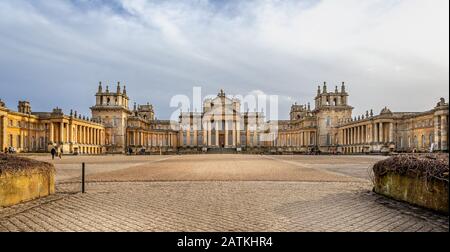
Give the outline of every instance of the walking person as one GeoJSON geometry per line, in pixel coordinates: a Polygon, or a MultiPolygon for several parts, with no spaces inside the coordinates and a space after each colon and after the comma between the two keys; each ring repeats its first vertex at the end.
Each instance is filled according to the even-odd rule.
{"type": "Polygon", "coordinates": [[[64,148],[60,147],[59,156],[60,159],[62,159],[63,149],[64,148]]]}
{"type": "Polygon", "coordinates": [[[52,160],[54,160],[56,153],[56,149],[53,147],[51,150],[52,160]]]}

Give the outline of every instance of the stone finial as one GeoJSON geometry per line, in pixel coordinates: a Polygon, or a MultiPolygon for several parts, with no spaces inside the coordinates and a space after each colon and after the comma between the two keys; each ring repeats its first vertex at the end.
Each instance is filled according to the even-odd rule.
{"type": "Polygon", "coordinates": [[[324,82],[323,87],[323,93],[327,93],[327,87],[326,82],[324,82]]]}
{"type": "Polygon", "coordinates": [[[308,111],[309,111],[311,107],[310,108],[310,104],[309,101],[307,105],[308,111]]]}
{"type": "Polygon", "coordinates": [[[386,107],[384,107],[380,113],[381,114],[391,114],[392,112],[386,107]]]}
{"type": "Polygon", "coordinates": [[[345,86],[345,82],[342,82],[341,88],[341,92],[344,93],[346,92],[345,86]]]}
{"type": "Polygon", "coordinates": [[[319,84],[318,87],[317,94],[319,95],[321,92],[321,88],[319,84]]]}
{"type": "Polygon", "coordinates": [[[117,94],[120,94],[121,90],[120,85],[120,80],[117,84],[117,91],[116,89],[117,94]]]}
{"type": "Polygon", "coordinates": [[[366,111],[366,118],[370,117],[369,116],[369,111],[366,111]]]}
{"type": "Polygon", "coordinates": [[[73,110],[71,108],[70,113],[71,118],[73,115],[73,110]]]}
{"type": "Polygon", "coordinates": [[[335,86],[335,93],[338,93],[338,86],[335,86]]]}
{"type": "Polygon", "coordinates": [[[127,94],[126,87],[124,84],[123,89],[123,94],[127,95],[125,94],[127,94]]]}
{"type": "Polygon", "coordinates": [[[357,118],[358,121],[362,119],[361,118],[359,115],[357,118]]]}
{"type": "Polygon", "coordinates": [[[106,93],[109,93],[109,86],[107,84],[106,89],[106,93]]]}
{"type": "Polygon", "coordinates": [[[135,101],[134,104],[133,110],[136,111],[137,109],[137,105],[135,101]]]}
{"type": "Polygon", "coordinates": [[[371,109],[370,112],[370,117],[373,117],[374,116],[373,109],[371,109]]]}
{"type": "Polygon", "coordinates": [[[101,93],[102,91],[102,83],[100,80],[98,88],[98,93],[101,93]]]}

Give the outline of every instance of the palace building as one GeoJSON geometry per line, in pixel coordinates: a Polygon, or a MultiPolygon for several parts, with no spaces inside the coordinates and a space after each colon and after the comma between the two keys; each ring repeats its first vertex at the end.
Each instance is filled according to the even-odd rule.
{"type": "Polygon", "coordinates": [[[129,108],[129,98],[125,87],[118,83],[115,90],[104,89],[100,81],[96,95],[95,105],[91,107],[92,117],[81,116],[73,110],[66,116],[58,106],[51,112],[32,112],[29,101],[19,101],[17,112],[5,107],[5,103],[0,100],[0,145],[4,151],[12,148],[18,152],[47,152],[55,147],[67,154],[85,154],[130,153],[151,154],[223,152],[235,152],[285,154],[320,152],[327,153],[366,153],[413,152],[448,151],[448,120],[449,108],[443,97],[431,110],[423,112],[394,112],[384,107],[377,116],[372,109],[363,115],[356,116],[352,115],[353,107],[348,104],[349,95],[344,83],[329,91],[326,83],[318,87],[314,107],[309,104],[300,105],[296,104],[292,105],[289,120],[268,121],[262,111],[243,112],[241,100],[227,96],[222,89],[215,98],[203,100],[202,111],[181,112],[178,121],[160,120],[155,118],[153,106],[149,103],[142,105],[134,104],[133,109],[129,108]]]}

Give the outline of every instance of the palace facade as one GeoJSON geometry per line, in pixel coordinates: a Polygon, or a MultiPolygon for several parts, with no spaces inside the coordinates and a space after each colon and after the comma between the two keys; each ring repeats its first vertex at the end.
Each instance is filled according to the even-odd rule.
{"type": "Polygon", "coordinates": [[[344,83],[329,91],[326,83],[318,87],[313,109],[309,103],[304,105],[292,104],[289,120],[267,121],[263,112],[242,112],[240,99],[228,97],[222,89],[215,98],[203,100],[202,111],[181,112],[178,121],[156,120],[152,104],[138,105],[134,104],[133,109],[129,109],[129,99],[125,86],[121,87],[119,82],[113,91],[99,83],[95,105],[91,107],[92,118],[82,116],[72,109],[69,115],[65,115],[59,107],[50,112],[32,112],[30,103],[26,101],[19,101],[17,112],[6,108],[4,103],[0,100],[0,144],[3,150],[12,147],[19,152],[46,152],[55,147],[68,154],[144,153],[196,153],[220,151],[258,153],[308,153],[312,152],[335,153],[370,153],[448,151],[448,120],[449,108],[443,97],[431,110],[423,112],[393,112],[385,107],[376,116],[372,109],[361,116],[352,116],[353,107],[348,104],[348,94],[344,83]]]}

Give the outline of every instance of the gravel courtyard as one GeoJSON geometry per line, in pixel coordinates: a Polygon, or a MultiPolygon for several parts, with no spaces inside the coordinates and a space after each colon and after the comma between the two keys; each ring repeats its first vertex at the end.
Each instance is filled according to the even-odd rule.
{"type": "Polygon", "coordinates": [[[379,196],[371,192],[370,166],[385,157],[369,156],[272,156],[250,155],[197,155],[175,156],[67,156],[53,161],[47,156],[33,156],[33,158],[54,163],[57,170],[57,195],[7,208],[0,209],[0,231],[448,231],[448,217],[379,196]],[[81,194],[79,181],[81,162],[85,162],[87,171],[87,194],[81,194]]]}

